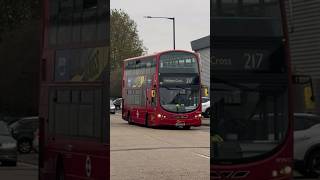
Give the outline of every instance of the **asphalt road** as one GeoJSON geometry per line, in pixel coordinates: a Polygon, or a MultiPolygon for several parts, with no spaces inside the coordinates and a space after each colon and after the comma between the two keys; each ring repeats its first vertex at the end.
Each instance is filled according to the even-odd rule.
{"type": "MultiPolygon", "coordinates": [[[[142,179],[149,180],[191,180],[195,179],[200,180],[205,179],[210,180],[209,165],[209,126],[201,126],[190,130],[170,129],[155,129],[134,125],[128,125],[127,122],[122,120],[120,114],[111,115],[111,180],[138,180],[142,179]]],[[[0,180],[38,180],[38,155],[34,153],[17,156],[19,161],[17,167],[10,167],[0,166],[0,180]]],[[[315,180],[316,178],[311,179],[305,178],[294,172],[295,179],[304,180],[315,180]]]]}
{"type": "Polygon", "coordinates": [[[204,126],[195,128],[191,128],[191,130],[174,129],[156,129],[133,125],[128,125],[126,121],[122,120],[120,114],[111,115],[111,180],[160,180],[191,180],[195,179],[200,180],[210,180],[209,165],[209,132],[209,126],[204,126]]]}
{"type": "Polygon", "coordinates": [[[0,166],[0,179],[3,180],[37,180],[38,178],[38,166],[25,163],[23,163],[19,162],[17,166],[15,167],[8,167],[0,166]]]}

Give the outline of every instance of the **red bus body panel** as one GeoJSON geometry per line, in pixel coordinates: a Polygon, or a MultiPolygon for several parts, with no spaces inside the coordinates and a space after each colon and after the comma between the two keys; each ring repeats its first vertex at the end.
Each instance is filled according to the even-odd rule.
{"type": "MultiPolygon", "coordinates": [[[[78,180],[82,179],[89,180],[105,180],[110,179],[110,167],[109,163],[110,159],[110,146],[108,137],[107,139],[79,137],[64,136],[56,134],[50,134],[49,129],[51,119],[50,118],[50,91],[54,88],[79,88],[93,90],[106,88],[106,82],[102,80],[96,81],[74,82],[68,81],[64,82],[55,81],[54,79],[56,51],[61,50],[88,48],[108,48],[107,41],[101,42],[70,44],[64,44],[60,46],[50,46],[48,41],[49,37],[49,2],[52,0],[44,0],[42,3],[43,8],[42,25],[42,35],[41,42],[42,51],[40,63],[41,63],[40,73],[39,117],[40,121],[39,130],[39,180],[57,180],[57,170],[62,166],[65,180],[78,180]]],[[[101,126],[101,136],[105,137],[109,128],[109,121],[106,123],[107,119],[101,119],[102,127],[101,126]]],[[[105,49],[103,49],[103,55],[105,55],[105,49]]],[[[103,117],[107,117],[110,115],[108,114],[103,117]]],[[[108,100],[105,104],[109,104],[108,100]]]]}
{"type": "Polygon", "coordinates": [[[285,8],[285,4],[284,0],[280,0],[280,5],[282,20],[283,21],[282,25],[284,36],[284,40],[285,61],[287,66],[288,84],[288,100],[287,104],[288,108],[288,128],[286,137],[283,143],[278,146],[277,152],[263,159],[248,163],[237,164],[219,165],[211,164],[210,170],[211,174],[210,179],[218,179],[229,180],[233,179],[254,180],[289,180],[293,179],[293,114],[293,106],[292,85],[291,58],[289,44],[289,38],[288,27],[285,8]],[[290,169],[290,173],[285,173],[285,169],[286,167],[290,169]],[[237,176],[245,173],[242,172],[248,173],[244,176],[237,176]],[[276,171],[276,176],[272,175],[276,171]]]}
{"type": "MultiPolygon", "coordinates": [[[[175,126],[179,123],[183,123],[186,126],[201,126],[201,116],[195,116],[201,114],[201,92],[199,100],[200,99],[198,107],[194,111],[186,113],[175,113],[164,110],[158,102],[160,102],[159,91],[159,80],[157,74],[159,74],[158,66],[160,57],[163,53],[175,51],[182,52],[186,52],[194,54],[197,58],[197,62],[199,71],[200,73],[199,64],[199,56],[192,52],[181,50],[174,50],[170,51],[166,51],[158,53],[148,56],[132,58],[125,60],[124,62],[128,61],[142,58],[147,57],[154,57],[156,60],[156,67],[155,74],[153,78],[152,87],[154,84],[157,88],[156,89],[157,99],[157,103],[155,107],[151,107],[146,104],[145,106],[129,105],[123,102],[122,117],[126,121],[130,113],[131,120],[135,123],[145,125],[145,119],[148,118],[148,126],[175,126]],[[161,117],[157,116],[161,113],[161,117]],[[145,116],[148,114],[148,117],[145,116]]],[[[126,76],[124,64],[123,62],[122,83],[122,96],[125,100],[127,97],[125,84],[126,80],[126,76]]],[[[151,89],[145,88],[147,98],[150,99],[151,97],[151,89]]]]}

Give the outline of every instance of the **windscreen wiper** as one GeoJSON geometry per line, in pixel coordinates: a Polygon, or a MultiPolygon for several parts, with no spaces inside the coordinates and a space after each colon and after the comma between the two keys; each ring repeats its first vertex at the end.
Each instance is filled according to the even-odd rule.
{"type": "Polygon", "coordinates": [[[174,90],[175,88],[170,87],[163,85],[161,85],[160,88],[165,88],[169,90],[174,90]]]}

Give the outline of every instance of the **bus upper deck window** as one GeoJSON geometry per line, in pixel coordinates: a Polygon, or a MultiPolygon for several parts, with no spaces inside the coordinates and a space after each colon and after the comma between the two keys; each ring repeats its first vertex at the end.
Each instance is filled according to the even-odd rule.
{"type": "Polygon", "coordinates": [[[98,4],[97,0],[84,0],[83,5],[83,9],[90,9],[97,8],[97,4],[98,4]]]}

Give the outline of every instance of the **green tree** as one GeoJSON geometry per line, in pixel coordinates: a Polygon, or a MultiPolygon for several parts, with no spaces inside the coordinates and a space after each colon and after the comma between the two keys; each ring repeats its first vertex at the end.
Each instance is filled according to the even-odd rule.
{"type": "Polygon", "coordinates": [[[134,20],[132,20],[128,14],[122,10],[112,9],[110,19],[110,28],[111,35],[110,33],[111,40],[110,65],[111,63],[110,72],[111,77],[110,96],[122,96],[120,91],[121,87],[121,77],[122,71],[121,73],[122,61],[125,59],[133,57],[140,56],[146,53],[147,49],[143,45],[143,43],[138,34],[137,25],[134,20]]]}
{"type": "Polygon", "coordinates": [[[0,0],[0,79],[1,83],[0,94],[0,113],[9,114],[16,116],[36,115],[38,111],[38,91],[39,87],[38,76],[40,53],[40,13],[40,0],[0,0]]]}
{"type": "Polygon", "coordinates": [[[121,68],[122,60],[132,57],[139,56],[145,53],[147,49],[143,45],[142,41],[139,37],[136,23],[131,19],[130,19],[129,15],[122,10],[112,9],[110,18],[111,46],[111,69],[116,68],[114,69],[121,68]]]}
{"type": "Polygon", "coordinates": [[[24,24],[29,22],[31,20],[40,18],[40,0],[0,0],[0,42],[3,37],[3,33],[7,31],[11,31],[13,29],[19,27],[24,24]]]}

